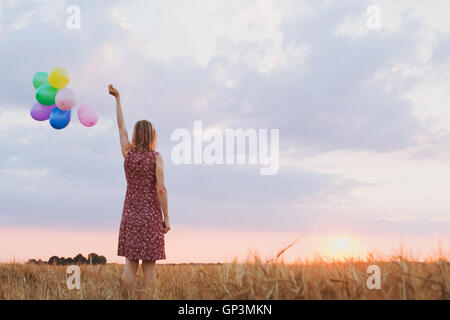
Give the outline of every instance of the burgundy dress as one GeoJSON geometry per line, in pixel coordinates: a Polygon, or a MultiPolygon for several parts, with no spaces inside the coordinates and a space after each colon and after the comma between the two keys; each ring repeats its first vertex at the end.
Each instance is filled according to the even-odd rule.
{"type": "Polygon", "coordinates": [[[156,159],[159,152],[153,151],[142,152],[132,148],[127,154],[124,163],[127,185],[126,193],[119,232],[118,249],[118,255],[123,256],[135,260],[145,260],[152,261],[166,259],[164,237],[164,230],[162,212],[156,189],[156,159]]]}

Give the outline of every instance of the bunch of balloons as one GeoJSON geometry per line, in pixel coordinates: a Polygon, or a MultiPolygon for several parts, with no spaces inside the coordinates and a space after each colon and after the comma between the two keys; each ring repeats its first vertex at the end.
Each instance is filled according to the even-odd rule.
{"type": "MultiPolygon", "coordinates": [[[[70,123],[72,109],[78,104],[78,97],[75,91],[66,87],[69,83],[69,76],[67,71],[63,68],[57,67],[49,73],[43,72],[37,72],[33,78],[33,84],[36,90],[36,97],[37,103],[34,104],[30,112],[32,118],[38,121],[44,121],[49,120],[50,125],[56,129],[63,129],[70,123]]],[[[95,107],[87,102],[79,103],[78,114],[78,119],[85,127],[92,127],[98,122],[98,116],[95,107]]]]}

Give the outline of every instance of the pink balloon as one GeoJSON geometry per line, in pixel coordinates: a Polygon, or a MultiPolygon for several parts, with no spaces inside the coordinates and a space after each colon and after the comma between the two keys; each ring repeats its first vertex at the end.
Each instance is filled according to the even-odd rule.
{"type": "Polygon", "coordinates": [[[88,103],[82,103],[79,108],[78,111],[78,118],[81,123],[85,126],[87,127],[91,127],[95,125],[96,124],[98,120],[98,116],[95,107],[88,103]]]}
{"type": "Polygon", "coordinates": [[[58,108],[64,111],[67,111],[71,109],[76,105],[77,101],[77,96],[76,92],[69,88],[65,88],[60,90],[59,90],[55,98],[55,103],[58,108]]]}

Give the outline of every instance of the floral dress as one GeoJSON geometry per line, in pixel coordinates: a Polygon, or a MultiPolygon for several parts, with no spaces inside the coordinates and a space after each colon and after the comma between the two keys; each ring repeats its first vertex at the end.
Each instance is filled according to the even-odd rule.
{"type": "Polygon", "coordinates": [[[128,259],[151,261],[166,259],[165,250],[163,218],[160,204],[156,189],[156,159],[159,152],[153,151],[142,152],[132,148],[127,154],[124,162],[124,166],[127,183],[127,187],[119,233],[118,246],[118,255],[127,257],[128,259]]]}

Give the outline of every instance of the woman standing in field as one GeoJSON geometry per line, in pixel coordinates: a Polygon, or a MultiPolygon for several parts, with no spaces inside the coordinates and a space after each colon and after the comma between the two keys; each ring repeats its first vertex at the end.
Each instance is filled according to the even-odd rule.
{"type": "Polygon", "coordinates": [[[133,294],[135,288],[136,276],[140,260],[142,260],[142,267],[146,286],[153,287],[155,283],[155,264],[156,260],[166,259],[165,251],[164,234],[170,230],[170,226],[168,214],[168,205],[167,192],[164,182],[163,160],[160,154],[156,151],[156,131],[148,120],[140,120],[135,124],[131,144],[125,126],[119,91],[109,84],[109,93],[116,98],[116,111],[122,154],[124,158],[124,166],[127,183],[127,187],[119,233],[118,250],[118,255],[126,257],[126,264],[123,276],[124,283],[129,291],[133,294]]]}

